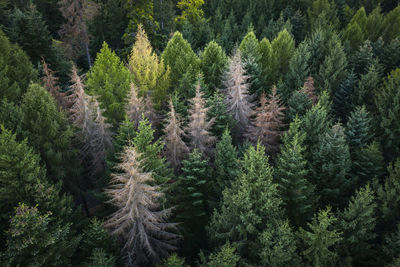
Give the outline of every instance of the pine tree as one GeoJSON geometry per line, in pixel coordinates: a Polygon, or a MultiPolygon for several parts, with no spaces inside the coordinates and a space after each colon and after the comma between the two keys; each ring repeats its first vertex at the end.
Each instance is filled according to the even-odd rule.
{"type": "Polygon", "coordinates": [[[286,108],[281,105],[279,95],[275,92],[278,90],[273,86],[272,93],[267,100],[263,94],[260,99],[260,106],[256,108],[256,117],[254,120],[253,125],[249,127],[248,131],[247,136],[253,143],[261,142],[265,147],[268,154],[272,155],[276,154],[279,150],[279,146],[280,138],[282,132],[284,115],[283,111],[286,108]]]}
{"type": "Polygon", "coordinates": [[[130,85],[130,76],[129,72],[115,53],[108,46],[104,41],[102,48],[98,54],[95,62],[89,73],[87,75],[87,80],[86,84],[87,88],[87,92],[91,95],[98,95],[101,106],[101,108],[105,110],[104,115],[109,121],[111,123],[115,126],[124,119],[124,109],[126,101],[126,97],[129,91],[130,85]]]}
{"type": "Polygon", "coordinates": [[[144,111],[144,103],[143,98],[139,97],[138,94],[136,86],[132,83],[131,82],[130,88],[130,92],[128,96],[128,102],[126,106],[126,113],[129,119],[133,124],[136,130],[138,128],[140,120],[144,111]]]}
{"type": "Polygon", "coordinates": [[[351,182],[349,181],[347,176],[351,166],[351,160],[348,146],[345,139],[343,128],[340,124],[336,124],[325,134],[317,151],[314,152],[312,166],[312,181],[321,197],[320,205],[325,205],[329,204],[336,207],[342,204],[346,200],[343,196],[347,191],[351,182]]]}
{"type": "Polygon", "coordinates": [[[329,25],[333,25],[333,27],[337,27],[339,25],[339,21],[337,17],[337,11],[336,6],[334,1],[324,0],[314,0],[311,7],[307,10],[309,21],[309,26],[312,31],[319,27],[324,27],[329,25]]]}
{"type": "Polygon", "coordinates": [[[305,81],[302,89],[303,91],[303,92],[307,93],[307,94],[309,98],[313,103],[314,105],[318,100],[318,98],[315,93],[314,80],[315,79],[311,76],[308,76],[305,81]]]}
{"type": "Polygon", "coordinates": [[[375,210],[377,206],[375,200],[374,193],[368,185],[355,192],[357,193],[350,200],[348,207],[338,214],[339,223],[338,223],[340,231],[343,233],[343,240],[338,245],[342,255],[341,256],[348,261],[350,261],[352,265],[366,264],[372,260],[371,255],[373,255],[374,245],[372,244],[376,235],[374,232],[376,224],[376,219],[375,210]]]}
{"type": "Polygon", "coordinates": [[[170,81],[169,77],[170,73],[169,69],[165,66],[163,61],[158,58],[157,54],[155,54],[142,25],[139,25],[136,35],[136,40],[131,52],[129,59],[129,67],[133,75],[133,80],[138,89],[138,94],[141,98],[150,92],[154,105],[155,104],[156,108],[160,108],[162,104],[166,101],[167,91],[170,86],[170,81]]]}
{"type": "Polygon", "coordinates": [[[242,165],[242,169],[238,177],[234,182],[231,187],[224,190],[221,208],[214,211],[207,229],[209,237],[214,244],[223,244],[229,240],[235,247],[238,246],[239,254],[253,262],[257,262],[259,258],[259,251],[251,248],[257,247],[258,239],[264,231],[269,231],[273,237],[270,242],[276,242],[279,238],[275,239],[275,232],[283,215],[283,211],[281,207],[282,202],[279,196],[277,185],[272,182],[272,170],[268,163],[268,158],[265,153],[264,149],[259,143],[255,149],[252,145],[245,153],[242,165]]]}
{"type": "Polygon", "coordinates": [[[228,113],[226,105],[224,104],[224,100],[219,92],[215,92],[214,95],[209,98],[207,102],[208,111],[207,116],[210,121],[214,117],[214,122],[210,130],[212,134],[218,138],[222,136],[222,135],[226,129],[232,130],[235,126],[235,122],[232,117],[230,113],[228,113]]]}
{"type": "MultiPolygon", "coordinates": [[[[354,15],[353,17],[348,24],[345,30],[344,31],[344,39],[349,41],[352,48],[352,49],[357,50],[358,48],[363,42],[366,38],[367,15],[364,7],[361,7],[354,15]]],[[[375,24],[374,27],[376,26],[375,24]]]]}
{"type": "Polygon", "coordinates": [[[357,78],[354,72],[350,72],[347,76],[341,83],[338,90],[334,92],[333,99],[333,110],[335,113],[337,117],[341,119],[341,121],[346,122],[347,120],[348,113],[351,108],[351,101],[354,90],[357,80],[357,78]]]}
{"type": "Polygon", "coordinates": [[[366,104],[370,111],[374,105],[374,99],[376,90],[379,86],[380,82],[380,74],[378,68],[374,63],[368,69],[367,74],[362,74],[358,83],[354,90],[353,98],[352,102],[357,105],[361,105],[366,104]]]}
{"type": "Polygon", "coordinates": [[[58,82],[59,78],[55,76],[55,72],[49,68],[49,66],[43,58],[42,61],[42,66],[44,75],[42,78],[42,82],[45,88],[49,91],[50,95],[54,98],[59,107],[65,109],[67,104],[67,103],[64,102],[65,98],[65,93],[62,93],[61,90],[60,85],[59,87],[58,82]]]}
{"type": "Polygon", "coordinates": [[[22,124],[24,115],[22,111],[20,106],[15,104],[12,102],[7,101],[7,99],[3,99],[0,104],[0,124],[1,124],[7,129],[12,131],[16,134],[17,138],[17,140],[22,140],[26,134],[22,124]]]}
{"type": "Polygon", "coordinates": [[[169,252],[176,249],[174,244],[177,240],[178,236],[172,232],[176,228],[176,224],[167,222],[164,220],[170,216],[171,209],[160,209],[159,200],[163,196],[158,186],[148,185],[154,181],[151,172],[144,172],[142,169],[141,156],[133,147],[127,146],[121,156],[121,163],[117,166],[121,173],[113,174],[111,185],[106,192],[110,198],[109,203],[119,209],[105,222],[105,226],[110,230],[112,235],[116,236],[124,242],[123,252],[125,256],[125,261],[127,266],[136,266],[140,265],[160,262],[160,259],[169,255],[169,252]]]}
{"type": "Polygon", "coordinates": [[[376,109],[378,113],[380,120],[379,125],[383,134],[380,137],[381,143],[384,149],[385,156],[388,160],[392,160],[399,155],[399,146],[400,148],[399,137],[400,125],[398,120],[400,112],[400,107],[399,102],[400,96],[400,92],[398,89],[400,85],[400,69],[396,69],[395,71],[392,71],[385,81],[382,89],[377,92],[375,100],[376,109]]]}
{"type": "Polygon", "coordinates": [[[207,116],[208,108],[205,107],[205,101],[202,96],[200,89],[200,84],[197,84],[196,89],[196,96],[190,100],[191,104],[189,111],[189,121],[188,125],[185,129],[187,133],[190,140],[190,146],[191,150],[197,148],[201,154],[206,155],[210,155],[212,151],[211,147],[215,141],[215,137],[211,135],[209,131],[214,123],[214,118],[207,120],[207,116]]]}
{"type": "Polygon", "coordinates": [[[285,209],[291,222],[296,226],[303,225],[309,216],[313,213],[314,205],[317,202],[314,195],[314,186],[307,180],[309,179],[308,175],[307,162],[304,156],[304,148],[303,143],[306,135],[300,131],[300,121],[297,117],[290,125],[288,132],[283,137],[283,141],[282,150],[277,159],[276,164],[275,180],[278,182],[278,188],[281,194],[285,209]]]}
{"type": "Polygon", "coordinates": [[[190,1],[186,0],[181,0],[177,3],[177,7],[182,11],[182,14],[176,18],[175,17],[175,22],[182,23],[186,21],[195,25],[196,25],[203,20],[204,12],[201,8],[204,4],[204,0],[194,0],[190,1]]]}
{"type": "Polygon", "coordinates": [[[206,96],[212,96],[216,90],[222,88],[221,78],[227,66],[228,60],[224,50],[215,41],[211,41],[213,42],[208,43],[200,57],[201,62],[200,63],[200,68],[204,76],[205,83],[208,85],[209,90],[206,96]]]}
{"type": "Polygon", "coordinates": [[[26,91],[31,81],[36,81],[38,76],[37,72],[33,67],[26,53],[16,44],[11,44],[1,29],[0,31],[0,50],[2,51],[2,55],[0,58],[0,95],[2,99],[6,98],[10,101],[19,102],[22,96],[26,91]]]}
{"type": "Polygon", "coordinates": [[[231,246],[229,242],[224,245],[216,252],[210,255],[209,259],[206,266],[209,267],[230,267],[234,266],[234,267],[238,266],[240,260],[240,256],[236,254],[236,248],[231,246]]]}
{"type": "Polygon", "coordinates": [[[236,149],[233,145],[229,130],[226,129],[223,134],[220,141],[217,143],[215,153],[215,159],[214,163],[215,167],[215,179],[216,195],[221,196],[222,191],[226,188],[230,186],[235,180],[239,173],[239,168],[238,153],[236,149]]]}
{"type": "Polygon", "coordinates": [[[165,155],[172,167],[177,171],[181,164],[181,160],[185,158],[189,150],[188,148],[182,139],[185,135],[185,134],[181,127],[181,120],[179,116],[175,111],[173,104],[171,99],[169,105],[170,107],[170,112],[166,120],[166,125],[164,129],[165,137],[164,136],[165,146],[165,155]]]}
{"type": "Polygon", "coordinates": [[[272,53],[272,58],[273,66],[272,66],[275,79],[274,82],[278,81],[280,78],[285,76],[287,72],[290,59],[291,59],[295,51],[295,42],[293,38],[285,28],[278,35],[271,43],[272,53]]]}
{"type": "Polygon", "coordinates": [[[293,92],[292,95],[287,102],[287,106],[288,106],[286,114],[286,122],[289,122],[294,120],[296,116],[301,117],[303,117],[312,106],[312,102],[305,91],[303,90],[300,90],[293,92]]]}
{"type": "Polygon", "coordinates": [[[175,32],[173,36],[169,41],[162,55],[162,58],[165,64],[169,65],[171,72],[171,77],[170,75],[172,85],[176,84],[181,79],[183,75],[190,66],[197,72],[199,68],[199,60],[196,55],[193,51],[189,43],[185,40],[180,32],[175,32]]]}
{"type": "Polygon", "coordinates": [[[334,229],[332,229],[337,220],[337,219],[329,207],[327,209],[321,210],[316,214],[314,216],[312,222],[307,224],[309,230],[306,230],[300,227],[298,234],[304,245],[303,250],[301,254],[307,259],[308,263],[314,266],[320,267],[335,264],[338,255],[336,251],[331,249],[333,246],[342,240],[341,233],[334,229]]]}
{"type": "Polygon", "coordinates": [[[392,10],[387,14],[385,16],[383,23],[383,33],[382,33],[384,41],[389,41],[399,37],[400,36],[400,32],[398,28],[400,28],[400,21],[399,17],[400,13],[400,6],[398,5],[397,7],[392,10]]]}
{"type": "Polygon", "coordinates": [[[253,114],[252,106],[251,101],[251,97],[249,94],[249,89],[250,85],[248,82],[249,77],[245,75],[244,68],[241,58],[240,50],[236,50],[235,55],[230,59],[228,71],[225,74],[224,82],[226,99],[225,101],[228,111],[228,112],[232,114],[233,118],[236,122],[240,132],[244,132],[244,131],[248,126],[250,122],[250,118],[253,114]]]}
{"type": "Polygon", "coordinates": [[[360,149],[368,145],[373,137],[371,129],[371,119],[368,112],[364,106],[356,108],[353,112],[352,110],[346,126],[345,132],[348,143],[349,144],[350,152],[354,155],[358,153],[360,149]]]}
{"type": "Polygon", "coordinates": [[[267,88],[271,88],[275,81],[275,79],[273,71],[273,53],[271,43],[267,38],[263,38],[260,42],[259,46],[260,46],[261,57],[260,61],[260,65],[262,74],[264,77],[264,87],[267,88]]]}

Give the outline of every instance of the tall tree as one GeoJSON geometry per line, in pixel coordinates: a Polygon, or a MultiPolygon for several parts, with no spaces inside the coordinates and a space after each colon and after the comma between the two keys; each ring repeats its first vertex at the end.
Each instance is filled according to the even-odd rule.
{"type": "Polygon", "coordinates": [[[66,102],[65,104],[65,93],[62,93],[60,87],[58,83],[59,78],[55,76],[55,72],[51,69],[50,70],[49,66],[43,58],[42,60],[42,66],[44,75],[42,78],[42,82],[45,88],[47,89],[58,105],[61,108],[65,109],[67,104],[66,102]]]}
{"type": "Polygon", "coordinates": [[[205,99],[203,99],[202,94],[200,90],[200,84],[197,84],[196,89],[196,96],[190,100],[191,104],[189,111],[189,122],[186,131],[190,140],[190,147],[192,150],[196,148],[204,155],[210,155],[212,151],[212,146],[215,141],[215,137],[211,135],[209,131],[212,126],[214,122],[214,118],[208,121],[207,116],[208,108],[205,107],[205,99]]]}
{"type": "Polygon", "coordinates": [[[170,106],[170,111],[169,115],[166,120],[166,125],[164,129],[165,135],[164,139],[165,141],[165,155],[173,168],[177,171],[181,164],[181,160],[185,158],[189,150],[185,143],[182,139],[185,135],[185,134],[181,127],[181,120],[179,116],[175,111],[174,105],[170,99],[169,108],[170,106]]]}
{"type": "Polygon", "coordinates": [[[250,118],[253,114],[252,106],[251,101],[252,100],[249,94],[249,89],[250,85],[248,82],[249,76],[245,75],[244,66],[242,62],[240,50],[236,50],[234,56],[230,59],[228,71],[225,74],[224,84],[225,88],[226,98],[225,102],[229,113],[231,113],[233,117],[236,122],[240,132],[244,132],[248,126],[250,122],[250,118]]]}
{"type": "Polygon", "coordinates": [[[169,252],[176,249],[174,244],[177,240],[178,236],[172,232],[176,228],[176,224],[165,222],[171,213],[171,209],[161,209],[159,203],[160,199],[163,195],[158,186],[148,185],[154,181],[151,172],[143,172],[140,160],[141,156],[133,147],[127,146],[121,156],[121,162],[117,167],[122,172],[113,174],[111,185],[106,191],[110,198],[109,202],[118,209],[111,215],[109,219],[105,222],[105,226],[110,229],[112,235],[114,235],[124,242],[123,251],[125,255],[125,261],[128,266],[134,266],[159,262],[161,258],[169,256],[169,252]]]}
{"type": "Polygon", "coordinates": [[[204,0],[180,0],[177,4],[178,9],[182,10],[181,11],[181,15],[175,18],[175,22],[181,23],[188,22],[197,25],[204,19],[204,12],[201,8],[204,4],[204,0]]]}
{"type": "Polygon", "coordinates": [[[275,79],[274,82],[276,82],[287,73],[289,62],[293,55],[295,51],[295,42],[291,34],[285,29],[283,31],[279,32],[278,36],[271,42],[272,54],[273,67],[273,71],[275,79]]]}
{"type": "Polygon", "coordinates": [[[164,64],[163,60],[160,61],[156,53],[155,54],[142,25],[139,25],[136,35],[136,40],[133,46],[129,59],[129,67],[133,75],[133,80],[138,89],[138,93],[141,98],[150,92],[154,105],[155,104],[156,108],[160,108],[162,104],[166,101],[167,91],[170,86],[170,79],[169,77],[170,73],[169,69],[164,64]]]}
{"type": "Polygon", "coordinates": [[[126,105],[126,113],[129,119],[133,124],[136,129],[138,128],[142,115],[145,111],[145,105],[143,97],[139,97],[137,88],[134,83],[131,83],[130,87],[130,91],[128,95],[128,101],[126,105]]]}
{"type": "Polygon", "coordinates": [[[235,126],[235,122],[232,117],[231,113],[228,113],[226,105],[224,104],[224,100],[220,92],[215,92],[214,95],[209,98],[207,102],[208,110],[208,118],[209,120],[213,118],[215,119],[210,131],[215,136],[218,138],[222,136],[222,135],[226,129],[232,130],[235,126]]]}
{"type": "Polygon", "coordinates": [[[272,93],[267,100],[263,94],[260,99],[260,106],[256,108],[256,117],[253,123],[248,129],[247,137],[254,143],[261,142],[265,147],[268,154],[272,155],[276,154],[279,150],[279,145],[280,137],[282,132],[284,115],[283,110],[286,108],[281,105],[279,95],[275,92],[278,90],[273,86],[272,93]]]}
{"type": "Polygon", "coordinates": [[[130,74],[117,55],[110,48],[104,41],[102,48],[98,54],[93,67],[87,75],[87,80],[86,84],[88,93],[92,95],[98,95],[101,108],[105,109],[104,116],[115,126],[124,119],[124,108],[126,101],[126,97],[129,91],[130,85],[130,74]]]}
{"type": "Polygon", "coordinates": [[[341,121],[346,122],[347,120],[348,115],[350,108],[351,110],[353,92],[357,82],[357,78],[355,73],[354,72],[350,72],[347,76],[340,84],[338,90],[333,93],[333,110],[336,115],[341,121]]]}
{"type": "Polygon", "coordinates": [[[306,135],[299,130],[301,122],[297,117],[290,125],[288,132],[284,134],[282,142],[283,142],[281,152],[278,156],[276,166],[275,179],[278,183],[278,188],[281,193],[281,195],[288,217],[294,225],[298,226],[303,225],[313,212],[314,210],[314,205],[317,201],[314,195],[314,186],[309,181],[309,172],[307,168],[307,162],[304,156],[304,147],[303,143],[306,135]]]}

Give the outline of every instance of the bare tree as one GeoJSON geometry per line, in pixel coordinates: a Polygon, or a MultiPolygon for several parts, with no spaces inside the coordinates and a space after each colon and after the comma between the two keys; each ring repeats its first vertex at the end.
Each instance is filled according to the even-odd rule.
{"type": "Polygon", "coordinates": [[[49,66],[43,58],[42,59],[42,66],[44,75],[42,78],[42,82],[44,86],[49,92],[55,100],[59,107],[63,109],[65,109],[67,104],[65,101],[65,93],[61,92],[61,89],[58,83],[59,78],[55,76],[55,71],[51,70],[49,66]]]}
{"type": "Polygon", "coordinates": [[[71,87],[71,95],[66,96],[67,100],[70,103],[69,114],[70,121],[81,131],[78,136],[83,145],[81,149],[83,157],[90,159],[92,174],[95,175],[102,172],[105,167],[105,161],[106,151],[112,148],[112,135],[110,129],[111,125],[106,122],[96,97],[87,95],[84,90],[84,85],[81,78],[78,74],[75,66],[73,66],[71,77],[72,84],[71,87]]]}
{"type": "Polygon", "coordinates": [[[260,106],[256,108],[256,117],[254,120],[253,125],[250,126],[246,135],[253,143],[257,143],[259,141],[264,145],[268,154],[276,154],[279,150],[279,143],[282,132],[281,130],[283,126],[284,115],[283,111],[286,108],[280,105],[280,97],[276,92],[277,90],[275,85],[272,90],[272,93],[267,100],[264,94],[260,97],[260,106]]]}
{"type": "Polygon", "coordinates": [[[142,113],[144,112],[144,106],[143,99],[138,96],[138,91],[135,86],[134,83],[131,83],[131,87],[130,92],[128,98],[128,102],[126,108],[126,112],[130,121],[133,122],[136,129],[138,128],[140,120],[141,120],[142,113]]]}
{"type": "Polygon", "coordinates": [[[189,123],[187,127],[186,126],[186,131],[190,139],[190,146],[191,150],[196,148],[204,155],[212,155],[212,146],[216,140],[216,138],[210,134],[209,130],[212,126],[214,122],[214,118],[208,121],[207,116],[208,108],[206,108],[204,99],[201,91],[200,90],[200,85],[199,82],[196,86],[196,93],[195,97],[190,100],[191,105],[188,111],[189,115],[189,123]]]}
{"type": "Polygon", "coordinates": [[[245,75],[245,70],[241,58],[240,50],[238,48],[234,55],[230,60],[229,64],[229,68],[225,74],[225,78],[224,82],[226,99],[225,98],[225,103],[229,112],[230,112],[237,123],[239,128],[240,132],[244,132],[250,123],[250,117],[252,116],[253,112],[252,108],[253,106],[251,102],[252,98],[249,94],[250,83],[247,82],[251,76],[245,75]]]}
{"type": "Polygon", "coordinates": [[[155,263],[160,262],[160,259],[169,255],[169,252],[176,249],[175,245],[178,240],[179,236],[171,231],[177,231],[177,224],[165,222],[171,213],[171,209],[160,209],[159,200],[163,195],[159,187],[151,185],[154,180],[151,173],[143,172],[141,168],[140,155],[132,146],[126,146],[121,156],[121,163],[116,166],[122,172],[112,174],[111,186],[105,191],[110,198],[109,203],[113,205],[118,209],[105,223],[105,227],[111,230],[111,234],[119,238],[125,243],[123,249],[126,259],[127,266],[147,266],[151,263],[155,263]]]}
{"type": "Polygon", "coordinates": [[[185,134],[181,128],[181,124],[179,116],[175,111],[174,105],[173,104],[171,99],[169,103],[170,109],[170,113],[166,120],[166,127],[164,128],[165,138],[164,136],[165,144],[165,155],[176,172],[179,167],[183,158],[185,158],[189,151],[189,150],[182,138],[185,134]]]}
{"type": "Polygon", "coordinates": [[[314,105],[318,100],[318,98],[315,93],[314,80],[312,76],[309,76],[306,80],[301,90],[301,92],[303,92],[307,94],[310,99],[313,103],[314,105]]]}

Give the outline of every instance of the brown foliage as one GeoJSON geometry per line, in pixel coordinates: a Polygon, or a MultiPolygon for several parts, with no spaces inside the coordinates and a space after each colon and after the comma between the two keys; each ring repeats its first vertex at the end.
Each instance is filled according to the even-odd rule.
{"type": "Polygon", "coordinates": [[[309,76],[306,80],[301,90],[301,92],[302,92],[306,93],[314,105],[318,100],[318,98],[315,93],[314,80],[312,76],[309,76]]]}
{"type": "Polygon", "coordinates": [[[128,98],[128,102],[126,108],[126,112],[129,119],[134,125],[136,129],[138,128],[140,120],[141,120],[142,113],[144,112],[144,106],[143,99],[138,96],[138,92],[134,83],[131,83],[131,87],[130,92],[128,98]]]}
{"type": "Polygon", "coordinates": [[[268,154],[276,154],[279,150],[279,143],[282,132],[281,130],[284,125],[283,122],[285,114],[282,111],[286,109],[280,103],[280,97],[276,92],[277,90],[275,85],[272,90],[272,93],[267,100],[264,94],[260,97],[260,106],[256,108],[256,117],[254,120],[253,125],[250,126],[246,135],[250,141],[256,143],[259,141],[264,145],[268,154]]]}
{"type": "Polygon", "coordinates": [[[165,138],[164,136],[165,144],[165,155],[168,160],[174,169],[177,170],[181,164],[181,160],[185,158],[189,151],[189,150],[182,138],[185,134],[181,128],[181,124],[179,116],[175,111],[174,106],[171,99],[169,104],[170,108],[170,112],[166,120],[166,127],[164,128],[165,138]]]}
{"type": "Polygon", "coordinates": [[[200,84],[196,84],[196,93],[195,97],[190,100],[191,105],[188,111],[189,115],[189,123],[186,129],[186,131],[190,139],[190,146],[191,150],[196,148],[204,155],[212,155],[212,146],[217,139],[211,135],[209,131],[214,121],[214,118],[208,121],[207,118],[207,114],[208,108],[205,107],[205,101],[202,96],[200,89],[200,84]]]}
{"type": "Polygon", "coordinates": [[[227,107],[228,112],[230,112],[235,120],[238,126],[240,131],[243,132],[247,128],[250,123],[250,118],[253,113],[252,106],[253,106],[251,102],[252,98],[249,94],[250,83],[248,81],[250,77],[245,74],[244,66],[242,62],[241,57],[240,51],[241,50],[237,49],[234,55],[230,60],[229,67],[225,74],[225,78],[224,82],[226,99],[225,98],[225,103],[227,107]]]}
{"type": "Polygon", "coordinates": [[[179,236],[169,231],[176,230],[176,224],[165,222],[171,213],[171,209],[160,209],[159,200],[163,195],[158,186],[149,185],[154,181],[151,173],[146,173],[141,170],[140,154],[132,147],[128,146],[121,155],[121,163],[116,166],[122,172],[112,174],[111,186],[105,191],[110,198],[109,203],[115,206],[118,210],[105,222],[105,226],[110,229],[111,233],[121,239],[124,243],[123,250],[126,256],[126,262],[128,266],[147,266],[151,263],[155,263],[159,262],[161,258],[169,256],[169,252],[176,249],[175,245],[179,236]]]}
{"type": "Polygon", "coordinates": [[[67,108],[67,104],[65,101],[65,96],[66,94],[60,91],[61,89],[59,85],[58,84],[58,80],[59,78],[55,76],[56,72],[50,69],[49,66],[43,58],[42,59],[42,66],[44,75],[42,78],[42,82],[44,86],[49,92],[56,102],[60,108],[65,109],[67,108]]]}

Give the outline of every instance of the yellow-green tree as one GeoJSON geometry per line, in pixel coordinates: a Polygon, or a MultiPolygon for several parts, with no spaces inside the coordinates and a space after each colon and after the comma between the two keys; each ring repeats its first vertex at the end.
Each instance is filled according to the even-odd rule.
{"type": "Polygon", "coordinates": [[[161,62],[158,57],[154,52],[150,42],[141,24],[139,25],[134,46],[133,46],[129,60],[130,69],[133,75],[134,84],[138,87],[138,93],[141,98],[148,93],[150,94],[156,108],[159,108],[166,99],[168,89],[170,85],[170,80],[169,76],[170,70],[164,63],[162,59],[161,62]]]}
{"type": "Polygon", "coordinates": [[[196,24],[202,21],[204,17],[204,12],[201,8],[204,4],[204,0],[182,0],[177,3],[177,7],[181,10],[181,15],[174,20],[178,23],[191,22],[189,23],[196,24]]]}

